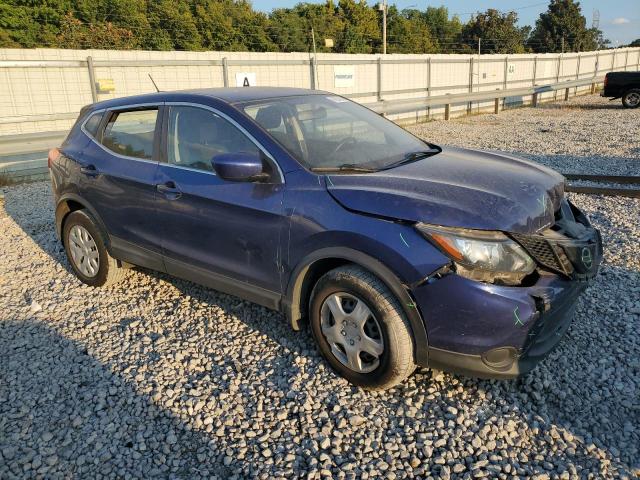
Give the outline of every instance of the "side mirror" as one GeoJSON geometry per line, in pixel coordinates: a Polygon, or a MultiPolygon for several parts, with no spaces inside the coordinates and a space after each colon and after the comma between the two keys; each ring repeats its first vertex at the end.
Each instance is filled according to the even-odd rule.
{"type": "Polygon", "coordinates": [[[225,180],[240,182],[260,182],[267,181],[270,177],[268,173],[264,172],[262,159],[260,155],[255,153],[240,152],[236,153],[227,153],[214,156],[211,161],[214,170],[218,176],[225,180]]]}

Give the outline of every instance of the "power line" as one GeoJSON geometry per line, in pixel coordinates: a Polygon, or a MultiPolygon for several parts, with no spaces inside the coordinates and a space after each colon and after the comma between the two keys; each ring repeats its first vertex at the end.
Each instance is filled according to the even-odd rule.
{"type": "MultiPolygon", "coordinates": [[[[539,2],[539,3],[527,5],[519,7],[511,8],[505,11],[509,12],[514,11],[518,11],[544,5],[548,5],[548,2],[539,2]]],[[[462,16],[475,15],[482,12],[475,11],[475,12],[456,13],[450,14],[453,16],[462,16]]]]}

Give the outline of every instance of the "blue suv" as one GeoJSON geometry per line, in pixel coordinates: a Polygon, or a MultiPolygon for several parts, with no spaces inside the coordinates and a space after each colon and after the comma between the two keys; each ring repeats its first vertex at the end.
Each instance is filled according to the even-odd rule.
{"type": "Polygon", "coordinates": [[[425,142],[361,105],[327,92],[282,88],[240,88],[168,92],[104,101],[85,107],[61,148],[50,150],[49,163],[55,198],[55,224],[75,274],[88,286],[107,286],[121,279],[131,266],[141,266],[181,277],[280,311],[297,331],[307,322],[322,354],[337,372],[358,386],[383,390],[399,383],[421,365],[483,377],[512,378],[528,371],[557,344],[569,326],[578,296],[597,272],[602,256],[601,238],[585,216],[564,197],[564,177],[546,167],[509,155],[440,146],[425,142]]]}

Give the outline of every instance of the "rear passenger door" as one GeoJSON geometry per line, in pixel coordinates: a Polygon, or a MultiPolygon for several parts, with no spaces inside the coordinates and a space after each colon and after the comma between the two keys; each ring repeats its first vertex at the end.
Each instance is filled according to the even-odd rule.
{"type": "Polygon", "coordinates": [[[88,200],[100,216],[110,236],[112,250],[115,256],[135,264],[158,270],[164,270],[161,254],[160,234],[156,219],[156,177],[158,173],[159,135],[161,120],[161,105],[144,105],[107,110],[92,142],[83,156],[80,185],[81,195],[88,200]]]}

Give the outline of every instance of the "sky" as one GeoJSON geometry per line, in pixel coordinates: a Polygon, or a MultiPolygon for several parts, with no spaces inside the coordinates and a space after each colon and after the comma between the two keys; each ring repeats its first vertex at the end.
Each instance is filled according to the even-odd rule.
{"type": "MultiPolygon", "coordinates": [[[[640,38],[640,0],[610,0],[606,1],[590,0],[581,0],[580,4],[587,21],[588,26],[591,26],[593,10],[597,8],[600,12],[600,23],[599,28],[604,32],[604,36],[612,41],[612,46],[628,44],[635,39],[640,38]]],[[[548,1],[532,0],[472,0],[433,1],[407,0],[387,0],[391,4],[395,3],[400,9],[409,7],[424,9],[428,6],[438,7],[444,4],[449,10],[450,14],[458,13],[462,21],[467,21],[472,12],[484,11],[491,7],[504,11],[515,10],[518,14],[520,25],[529,25],[533,26],[540,13],[547,9],[548,1]]],[[[302,0],[253,0],[254,8],[265,12],[278,7],[291,7],[302,0]]],[[[304,0],[315,3],[322,3],[324,0],[304,0]]],[[[371,5],[378,1],[368,0],[371,5]]]]}

